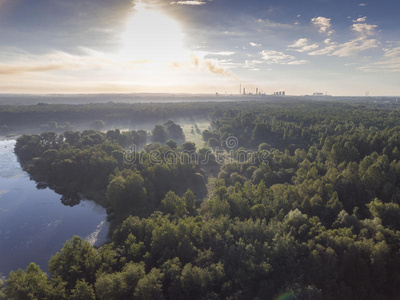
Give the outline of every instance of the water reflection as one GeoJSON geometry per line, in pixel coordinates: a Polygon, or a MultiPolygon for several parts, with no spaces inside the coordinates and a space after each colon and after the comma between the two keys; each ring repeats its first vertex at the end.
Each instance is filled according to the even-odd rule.
{"type": "Polygon", "coordinates": [[[30,262],[36,262],[43,270],[47,270],[49,258],[61,249],[66,240],[71,239],[74,235],[78,235],[96,245],[101,244],[107,238],[108,226],[105,209],[91,201],[80,198],[78,194],[64,189],[50,189],[46,183],[32,181],[27,173],[23,171],[13,151],[16,141],[0,141],[0,269],[0,275],[7,275],[12,270],[25,269],[30,262]]]}

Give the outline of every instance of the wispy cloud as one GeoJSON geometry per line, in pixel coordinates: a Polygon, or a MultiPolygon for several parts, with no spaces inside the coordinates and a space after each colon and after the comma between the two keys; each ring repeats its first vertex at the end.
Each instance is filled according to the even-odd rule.
{"type": "Polygon", "coordinates": [[[334,33],[334,30],[329,30],[331,27],[331,20],[332,19],[323,17],[319,16],[321,17],[316,17],[312,19],[311,18],[311,23],[316,26],[319,30],[320,33],[325,33],[328,35],[330,35],[334,33]]]}
{"type": "Polygon", "coordinates": [[[257,22],[267,28],[285,29],[292,29],[294,26],[292,24],[288,24],[276,22],[272,21],[268,19],[258,19],[257,22]]]}
{"type": "Polygon", "coordinates": [[[233,79],[238,80],[238,78],[226,69],[221,66],[220,65],[220,61],[219,61],[215,59],[204,59],[195,55],[196,54],[192,54],[189,61],[181,62],[176,62],[172,63],[172,67],[177,68],[187,68],[196,69],[213,73],[213,74],[225,76],[233,79]]]}
{"type": "Polygon", "coordinates": [[[359,52],[378,47],[380,43],[378,40],[374,39],[367,39],[362,37],[362,38],[355,39],[343,44],[337,46],[337,50],[331,54],[341,57],[345,57],[357,55],[359,52]]]}
{"type": "Polygon", "coordinates": [[[314,56],[321,55],[337,56],[342,57],[347,57],[354,56],[360,53],[360,52],[379,47],[380,43],[377,39],[368,39],[364,37],[360,37],[341,44],[332,43],[327,46],[326,47],[316,51],[309,52],[308,55],[314,56]]]}
{"type": "Polygon", "coordinates": [[[293,50],[299,52],[307,52],[315,49],[319,47],[318,44],[310,44],[308,39],[306,38],[301,38],[291,45],[288,45],[288,48],[292,48],[287,50],[293,50]]]}
{"type": "MultiPolygon", "coordinates": [[[[353,20],[354,25],[353,23],[350,27],[351,30],[358,34],[358,37],[350,40],[346,42],[339,44],[334,42],[330,39],[325,39],[324,44],[326,45],[324,48],[314,51],[308,53],[308,55],[314,56],[319,55],[324,55],[344,57],[354,56],[358,54],[363,51],[371,49],[378,48],[381,44],[379,40],[370,38],[373,35],[377,33],[376,29],[379,26],[365,23],[367,17],[361,17],[356,20],[353,20]]],[[[299,44],[307,42],[305,41],[298,40],[299,44]]]]}
{"type": "Polygon", "coordinates": [[[357,19],[352,21],[355,23],[358,22],[360,23],[363,22],[366,22],[367,17],[366,16],[364,17],[360,17],[357,19]]]}
{"type": "Polygon", "coordinates": [[[400,47],[396,47],[392,48],[383,48],[384,54],[380,61],[368,64],[358,68],[361,70],[367,72],[380,72],[389,73],[400,72],[400,47]]]}
{"type": "Polygon", "coordinates": [[[296,61],[291,61],[286,64],[290,65],[302,65],[310,63],[308,60],[294,60],[296,61]]]}
{"type": "Polygon", "coordinates": [[[352,30],[364,36],[367,36],[375,34],[375,29],[379,26],[363,23],[357,23],[352,25],[352,30]]]}
{"type": "Polygon", "coordinates": [[[198,6],[206,4],[206,2],[202,1],[193,1],[187,0],[189,1],[178,1],[170,2],[171,5],[183,5],[198,6]]]}
{"type": "Polygon", "coordinates": [[[81,48],[83,55],[75,55],[60,51],[54,51],[46,54],[38,55],[31,54],[16,50],[16,54],[9,51],[4,51],[0,52],[0,61],[7,61],[7,64],[0,64],[0,75],[12,75],[36,72],[47,72],[63,70],[98,70],[104,68],[113,68],[124,69],[124,70],[133,68],[137,65],[147,64],[149,62],[144,60],[136,61],[120,61],[117,57],[86,48],[81,48]]]}
{"type": "Polygon", "coordinates": [[[13,65],[1,64],[0,67],[0,75],[12,75],[28,73],[33,72],[44,72],[60,70],[68,68],[68,66],[59,64],[59,65],[55,64],[31,65],[25,65],[17,66],[13,65]]]}
{"type": "Polygon", "coordinates": [[[246,60],[245,63],[244,67],[249,69],[252,70],[258,70],[256,71],[261,70],[258,67],[258,65],[266,63],[264,61],[260,60],[246,60]]]}
{"type": "Polygon", "coordinates": [[[337,45],[333,44],[334,45],[325,46],[327,47],[311,52],[307,54],[313,56],[322,55],[326,55],[331,54],[336,48],[337,50],[337,45]]]}
{"type": "Polygon", "coordinates": [[[253,47],[261,47],[261,44],[257,44],[257,43],[250,42],[249,45],[253,47]]]}
{"type": "Polygon", "coordinates": [[[307,60],[296,60],[296,57],[286,54],[282,52],[271,50],[264,50],[260,52],[261,55],[263,60],[268,64],[274,64],[291,65],[295,65],[306,64],[310,62],[307,60]]]}
{"type": "Polygon", "coordinates": [[[222,51],[218,52],[196,52],[199,53],[203,53],[206,57],[207,55],[209,56],[213,56],[211,55],[218,56],[230,56],[235,54],[237,52],[229,51],[222,51]]]}

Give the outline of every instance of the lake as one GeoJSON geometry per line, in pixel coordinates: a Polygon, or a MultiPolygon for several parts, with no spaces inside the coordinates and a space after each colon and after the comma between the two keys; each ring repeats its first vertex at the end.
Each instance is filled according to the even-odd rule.
{"type": "Polygon", "coordinates": [[[95,245],[101,245],[106,239],[108,231],[107,215],[104,208],[89,200],[82,200],[78,205],[71,207],[63,205],[60,200],[61,196],[48,188],[44,189],[37,189],[35,182],[30,179],[28,174],[22,170],[14,151],[15,140],[2,140],[0,144],[0,276],[8,276],[10,270],[25,269],[31,261],[41,266],[42,270],[47,271],[49,258],[61,249],[66,240],[71,239],[75,234],[95,245]]]}

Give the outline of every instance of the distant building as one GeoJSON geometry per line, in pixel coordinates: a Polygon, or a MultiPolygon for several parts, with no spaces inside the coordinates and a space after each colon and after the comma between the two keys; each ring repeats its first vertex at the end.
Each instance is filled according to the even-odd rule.
{"type": "Polygon", "coordinates": [[[316,92],[312,94],[314,95],[312,96],[324,96],[324,93],[316,92]]]}

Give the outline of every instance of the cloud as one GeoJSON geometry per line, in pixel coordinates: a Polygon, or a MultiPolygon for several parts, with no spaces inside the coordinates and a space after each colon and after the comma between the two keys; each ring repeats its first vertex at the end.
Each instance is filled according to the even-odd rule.
{"type": "Polygon", "coordinates": [[[235,54],[237,52],[224,51],[220,51],[222,52],[210,52],[210,54],[222,56],[230,56],[235,54]]]}
{"type": "Polygon", "coordinates": [[[271,50],[264,50],[260,53],[262,56],[263,60],[267,62],[267,63],[276,64],[284,64],[288,62],[289,61],[295,60],[295,58],[294,56],[285,54],[282,52],[271,50]]]}
{"type": "Polygon", "coordinates": [[[268,19],[262,20],[264,19],[258,19],[257,22],[268,28],[288,29],[292,29],[293,27],[293,25],[291,24],[280,23],[272,21],[268,19]]]}
{"type": "Polygon", "coordinates": [[[198,6],[206,4],[206,2],[202,1],[193,1],[187,0],[189,1],[182,1],[170,2],[171,5],[183,5],[198,6]]]}
{"type": "Polygon", "coordinates": [[[360,51],[364,51],[370,49],[376,48],[378,47],[380,43],[378,40],[374,39],[358,38],[337,46],[337,50],[331,54],[341,57],[345,57],[357,55],[360,51]]]}
{"type": "Polygon", "coordinates": [[[400,57],[400,47],[396,47],[394,48],[390,48],[392,49],[385,48],[383,49],[385,53],[384,56],[385,57],[387,58],[400,57]]]}
{"type": "Polygon", "coordinates": [[[326,47],[316,51],[310,52],[307,54],[312,56],[323,55],[336,56],[343,57],[356,56],[359,52],[379,47],[380,43],[377,39],[369,39],[365,37],[361,37],[341,44],[337,44],[329,41],[329,43],[326,47]]]}
{"type": "Polygon", "coordinates": [[[290,65],[300,65],[307,64],[310,62],[307,60],[298,60],[294,61],[291,61],[286,64],[290,65]]]}
{"type": "MultiPolygon", "coordinates": [[[[350,27],[354,32],[358,33],[359,37],[351,40],[347,42],[340,44],[333,42],[329,38],[324,40],[326,47],[316,51],[309,52],[308,54],[312,56],[321,55],[326,55],[343,57],[356,56],[359,52],[379,47],[380,43],[377,39],[368,38],[376,33],[376,28],[379,26],[365,23],[359,23],[365,21],[367,17],[361,17],[356,20],[353,20],[354,24],[350,27]]],[[[306,41],[301,39],[297,42],[305,44],[308,41],[306,41]]],[[[329,25],[325,19],[321,24],[329,25]]],[[[322,27],[326,31],[328,27],[322,27]]]]}
{"type": "Polygon", "coordinates": [[[306,38],[301,38],[298,40],[293,44],[288,46],[290,48],[294,48],[288,50],[293,50],[299,52],[307,52],[315,49],[319,47],[318,44],[309,44],[309,40],[306,38]]]}
{"type": "Polygon", "coordinates": [[[365,16],[366,17],[361,17],[355,20],[352,21],[355,23],[360,22],[358,23],[365,22],[366,22],[367,17],[365,16]]]}
{"type": "Polygon", "coordinates": [[[249,69],[252,70],[260,70],[257,67],[257,65],[263,64],[265,62],[261,60],[246,60],[245,63],[244,67],[249,69]]]}
{"type": "Polygon", "coordinates": [[[35,72],[42,72],[55,71],[65,69],[69,67],[66,65],[59,64],[59,65],[55,64],[31,65],[22,65],[18,66],[14,65],[1,64],[0,67],[0,75],[12,75],[28,73],[35,72]]]}
{"type": "Polygon", "coordinates": [[[109,54],[105,54],[88,48],[80,48],[82,55],[75,55],[60,51],[55,51],[40,55],[36,55],[17,50],[11,51],[0,51],[0,61],[7,61],[7,64],[0,64],[0,75],[14,75],[27,73],[42,72],[61,71],[97,70],[105,68],[112,69],[128,70],[134,68],[138,65],[143,65],[150,62],[143,60],[137,61],[121,60],[117,57],[109,54]]]}
{"type": "Polygon", "coordinates": [[[238,78],[230,72],[224,68],[219,65],[220,63],[221,62],[215,59],[204,59],[192,54],[189,61],[181,62],[175,62],[171,64],[175,68],[188,68],[197,69],[210,72],[214,74],[225,76],[233,79],[238,80],[238,78]]]}
{"type": "Polygon", "coordinates": [[[203,56],[201,57],[208,56],[231,56],[235,54],[237,52],[229,51],[212,52],[200,51],[196,51],[197,54],[203,56]]]}
{"type": "Polygon", "coordinates": [[[362,35],[363,36],[367,36],[375,34],[375,29],[379,26],[375,25],[372,25],[364,23],[355,23],[357,24],[353,24],[351,28],[356,32],[362,35]]]}
{"type": "Polygon", "coordinates": [[[328,55],[332,53],[337,47],[336,45],[331,45],[329,46],[328,46],[322,49],[308,53],[308,55],[314,56],[319,55],[328,55]]]}
{"type": "Polygon", "coordinates": [[[257,43],[250,42],[249,45],[251,45],[253,47],[261,47],[261,44],[257,44],[257,43]]]}
{"type": "Polygon", "coordinates": [[[358,6],[363,7],[367,6],[367,4],[365,3],[361,3],[359,4],[358,5],[358,6]]]}
{"type": "Polygon", "coordinates": [[[285,53],[277,51],[271,50],[264,50],[260,52],[261,55],[263,60],[268,64],[274,64],[293,65],[306,64],[310,62],[306,60],[296,60],[295,56],[285,54],[285,53]]]}
{"type": "Polygon", "coordinates": [[[376,72],[391,73],[400,72],[400,47],[395,47],[393,48],[385,48],[383,49],[384,53],[380,61],[368,64],[358,68],[361,70],[365,72],[376,72]]]}
{"type": "Polygon", "coordinates": [[[334,31],[329,29],[331,26],[331,20],[330,18],[320,17],[322,16],[311,19],[311,22],[318,28],[320,33],[325,33],[328,35],[330,35],[334,33],[334,31]]]}

